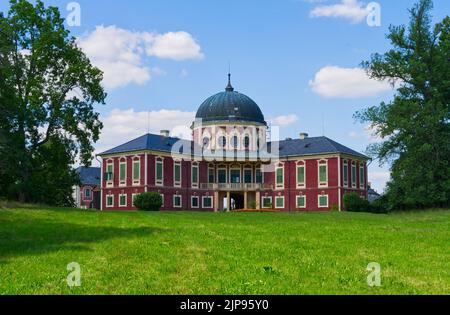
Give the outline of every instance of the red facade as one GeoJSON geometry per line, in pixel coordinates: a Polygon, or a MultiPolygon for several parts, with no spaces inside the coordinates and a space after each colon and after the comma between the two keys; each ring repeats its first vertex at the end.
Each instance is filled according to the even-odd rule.
{"type": "MultiPolygon", "coordinates": [[[[218,211],[218,198],[222,199],[226,192],[219,192],[208,185],[208,168],[218,166],[204,162],[198,162],[198,185],[196,189],[192,184],[192,161],[181,160],[181,182],[179,186],[175,186],[174,179],[174,159],[166,153],[158,156],[156,152],[138,153],[134,153],[103,157],[102,170],[102,183],[101,206],[102,210],[135,210],[132,200],[133,195],[149,191],[157,192],[163,195],[164,202],[162,210],[218,211]],[[163,160],[163,182],[158,184],[156,178],[156,167],[157,159],[163,160]],[[133,178],[133,163],[138,161],[140,165],[140,175],[138,180],[133,178]],[[125,181],[121,181],[119,176],[121,163],[126,165],[126,172],[125,181]],[[112,180],[108,182],[106,174],[110,165],[114,166],[112,180]],[[175,205],[174,201],[181,197],[181,205],[175,205]],[[192,202],[193,197],[198,202],[192,202]]],[[[281,211],[328,211],[332,209],[343,210],[343,195],[350,192],[355,192],[367,199],[367,168],[366,161],[359,157],[344,156],[339,154],[282,159],[275,163],[273,168],[263,174],[265,189],[249,191],[245,198],[255,199],[259,209],[264,207],[264,198],[271,198],[271,208],[281,211]],[[304,185],[297,185],[297,169],[300,165],[305,168],[305,174],[304,185]],[[319,163],[326,166],[326,182],[319,183],[319,163]],[[276,165],[284,170],[283,175],[284,179],[282,185],[276,181],[276,165]],[[299,196],[305,196],[304,203],[298,202],[299,196]],[[347,163],[347,177],[344,176],[344,164],[347,163]],[[364,178],[360,179],[360,171],[362,171],[364,178]],[[344,179],[347,178],[347,186],[344,179]]],[[[245,163],[233,163],[233,165],[244,165],[245,163]]],[[[217,175],[217,169],[214,167],[214,174],[217,175]]],[[[241,192],[231,191],[235,195],[241,192]]],[[[239,180],[243,181],[242,172],[239,180]]]]}

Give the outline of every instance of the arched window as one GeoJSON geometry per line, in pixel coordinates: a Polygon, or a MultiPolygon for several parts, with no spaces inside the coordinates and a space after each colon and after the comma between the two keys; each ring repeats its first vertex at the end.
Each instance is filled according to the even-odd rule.
{"type": "Polygon", "coordinates": [[[243,144],[245,149],[249,149],[250,145],[250,137],[247,135],[244,136],[243,144]]]}

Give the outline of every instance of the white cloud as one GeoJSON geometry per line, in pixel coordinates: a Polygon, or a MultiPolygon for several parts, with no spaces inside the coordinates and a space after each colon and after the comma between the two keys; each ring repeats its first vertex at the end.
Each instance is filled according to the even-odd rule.
{"type": "Polygon", "coordinates": [[[151,69],[148,67],[146,57],[155,57],[175,60],[198,59],[203,57],[200,46],[195,41],[189,33],[183,32],[171,32],[164,34],[160,34],[145,32],[135,32],[113,26],[97,26],[94,31],[83,36],[78,39],[78,43],[81,48],[87,55],[95,66],[99,67],[104,73],[104,79],[103,84],[108,89],[112,89],[121,87],[131,84],[143,85],[151,79],[152,72],[156,75],[161,75],[164,71],[156,67],[151,69]]]}
{"type": "Polygon", "coordinates": [[[315,93],[328,98],[352,98],[371,97],[392,90],[391,85],[387,82],[383,82],[371,79],[367,75],[363,68],[343,68],[335,66],[326,66],[318,71],[315,75],[315,78],[309,82],[310,87],[315,93]]]}
{"type": "Polygon", "coordinates": [[[181,31],[182,32],[171,32],[164,34],[146,34],[145,39],[148,45],[147,50],[148,55],[155,56],[159,58],[177,60],[177,61],[189,59],[202,59],[204,56],[199,45],[198,44],[189,33],[181,31]]]}
{"type": "Polygon", "coordinates": [[[183,138],[190,137],[190,130],[188,134],[187,131],[195,118],[195,112],[190,112],[178,110],[168,110],[164,109],[157,111],[136,111],[133,109],[113,109],[109,114],[101,118],[104,125],[99,141],[96,145],[96,154],[100,153],[134,139],[145,134],[149,131],[152,133],[159,134],[161,130],[171,130],[171,135],[179,137],[181,133],[183,138]]]}
{"type": "Polygon", "coordinates": [[[382,171],[384,170],[376,171],[370,171],[369,169],[368,175],[368,179],[374,189],[381,193],[382,192],[384,191],[391,177],[391,173],[388,171],[382,171]]]}
{"type": "Polygon", "coordinates": [[[298,116],[294,114],[292,114],[288,115],[280,116],[270,119],[271,124],[278,126],[287,126],[293,124],[298,121],[298,116]]]}
{"type": "Polygon", "coordinates": [[[357,0],[342,0],[341,3],[330,5],[321,5],[314,8],[310,13],[310,17],[339,17],[347,19],[354,23],[358,23],[364,20],[368,15],[369,11],[365,5],[357,0]]]}
{"type": "Polygon", "coordinates": [[[189,74],[188,70],[184,69],[182,69],[180,73],[180,77],[183,78],[187,77],[189,74]]]}

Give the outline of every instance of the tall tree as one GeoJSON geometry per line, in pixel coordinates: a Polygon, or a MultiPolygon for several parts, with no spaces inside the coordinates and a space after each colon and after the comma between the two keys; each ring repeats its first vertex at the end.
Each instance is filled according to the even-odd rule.
{"type": "Polygon", "coordinates": [[[55,176],[57,167],[62,175],[69,173],[75,157],[79,155],[83,164],[90,164],[93,149],[92,143],[97,141],[103,124],[99,121],[99,115],[94,109],[95,104],[104,104],[106,95],[101,85],[103,73],[93,66],[83,52],[77,47],[75,38],[70,36],[58,9],[54,7],[45,7],[42,1],[38,0],[34,5],[25,0],[10,0],[10,9],[7,15],[0,15],[0,79],[0,111],[2,115],[0,122],[0,153],[5,162],[0,171],[8,179],[7,190],[15,194],[22,201],[41,201],[36,194],[36,185],[55,187],[52,183],[68,187],[74,184],[71,176],[66,177],[66,183],[56,176],[43,177],[42,169],[48,168],[52,160],[55,176]]]}
{"type": "Polygon", "coordinates": [[[391,163],[392,178],[387,187],[387,200],[391,208],[419,208],[450,205],[450,19],[448,15],[443,21],[432,26],[431,21],[432,0],[422,0],[410,10],[410,26],[391,26],[388,36],[393,48],[384,54],[374,54],[370,60],[362,63],[370,77],[379,80],[386,80],[399,87],[393,101],[369,108],[355,115],[364,123],[370,123],[376,134],[385,139],[382,143],[371,145],[368,150],[372,156],[384,163],[391,163]]]}

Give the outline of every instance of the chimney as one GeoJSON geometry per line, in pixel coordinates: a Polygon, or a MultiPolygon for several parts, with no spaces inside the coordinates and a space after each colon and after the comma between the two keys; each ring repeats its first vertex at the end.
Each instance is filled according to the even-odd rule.
{"type": "Polygon", "coordinates": [[[308,138],[309,137],[308,133],[300,133],[300,136],[299,136],[301,140],[304,140],[308,138]]]}
{"type": "Polygon", "coordinates": [[[165,137],[169,137],[170,133],[170,131],[168,130],[161,130],[160,133],[161,136],[165,137]]]}

